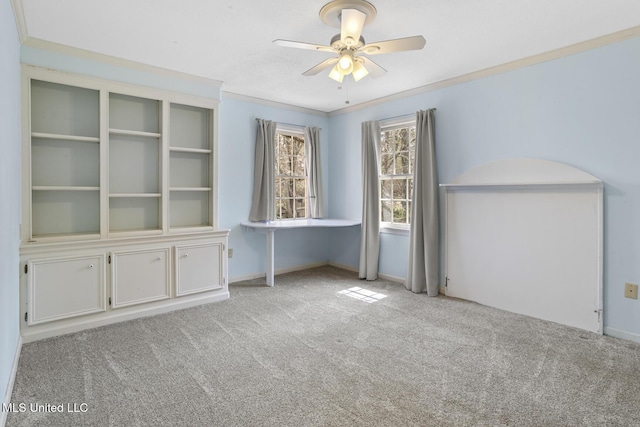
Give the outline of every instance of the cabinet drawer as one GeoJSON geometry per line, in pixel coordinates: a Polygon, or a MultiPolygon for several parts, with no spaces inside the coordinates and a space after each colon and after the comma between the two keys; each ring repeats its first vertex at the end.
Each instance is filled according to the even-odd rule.
{"type": "Polygon", "coordinates": [[[112,283],[112,307],[117,308],[170,298],[170,252],[169,248],[116,252],[112,253],[111,279],[112,283]]]}
{"type": "Polygon", "coordinates": [[[105,296],[105,256],[101,254],[91,256],[33,260],[28,261],[28,306],[29,314],[27,322],[32,325],[98,312],[106,311],[105,296]]]}
{"type": "Polygon", "coordinates": [[[176,272],[176,295],[181,296],[195,293],[223,288],[222,266],[223,264],[223,243],[218,242],[204,244],[175,246],[176,272]]]}

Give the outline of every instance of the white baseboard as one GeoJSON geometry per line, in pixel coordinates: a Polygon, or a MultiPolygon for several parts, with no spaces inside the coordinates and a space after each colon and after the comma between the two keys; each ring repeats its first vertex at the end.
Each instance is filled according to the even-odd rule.
{"type": "MultiPolygon", "coordinates": [[[[298,271],[329,265],[332,265],[327,261],[320,262],[307,264],[277,270],[274,272],[274,276],[288,273],[298,271]]],[[[243,281],[257,279],[266,277],[266,273],[254,273],[249,275],[237,276],[229,279],[230,284],[243,281]]]]}
{"type": "Polygon", "coordinates": [[[328,265],[332,266],[346,270],[355,272],[359,272],[359,270],[357,267],[345,264],[343,264],[335,262],[329,262],[328,265]]]}
{"type": "MultiPolygon", "coordinates": [[[[10,404],[14,385],[18,367],[19,360],[21,352],[23,342],[21,336],[19,336],[16,348],[13,362],[8,384],[5,393],[3,401],[3,405],[6,407],[10,404]]],[[[0,426],[3,427],[5,426],[8,413],[9,412],[0,410],[0,426]]]]}
{"type": "Polygon", "coordinates": [[[640,343],[640,334],[637,334],[605,326],[604,329],[604,334],[613,337],[638,343],[640,343]]]}
{"type": "Polygon", "coordinates": [[[23,342],[27,343],[47,338],[76,332],[139,318],[157,315],[179,310],[229,299],[229,291],[210,294],[197,294],[180,297],[180,299],[160,301],[141,306],[126,307],[106,313],[67,319],[49,324],[41,324],[23,328],[22,333],[23,342]]]}

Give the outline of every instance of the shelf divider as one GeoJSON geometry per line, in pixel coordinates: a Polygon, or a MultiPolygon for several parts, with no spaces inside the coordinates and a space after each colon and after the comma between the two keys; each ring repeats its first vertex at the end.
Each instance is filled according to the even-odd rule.
{"type": "Polygon", "coordinates": [[[121,129],[109,128],[109,134],[114,135],[125,135],[142,137],[155,138],[161,138],[161,133],[148,132],[128,130],[121,129]]]}
{"type": "Polygon", "coordinates": [[[95,142],[100,143],[100,137],[92,137],[72,135],[57,134],[51,133],[36,132],[32,132],[31,135],[32,138],[37,138],[59,140],[63,140],[85,142],[95,142]]]}

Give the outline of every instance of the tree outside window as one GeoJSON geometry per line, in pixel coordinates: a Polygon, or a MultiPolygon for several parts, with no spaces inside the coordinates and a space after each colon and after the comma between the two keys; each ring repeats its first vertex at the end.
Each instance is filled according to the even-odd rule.
{"type": "Polygon", "coordinates": [[[288,219],[303,218],[307,217],[307,180],[305,168],[305,160],[304,137],[302,134],[297,134],[281,132],[277,132],[276,137],[276,148],[275,152],[276,164],[275,183],[276,215],[276,219],[288,219]]]}
{"type": "Polygon", "coordinates": [[[414,163],[416,134],[415,125],[406,125],[382,129],[380,148],[380,178],[381,222],[390,225],[396,225],[409,226],[411,219],[411,199],[413,192],[413,167],[414,163]]]}

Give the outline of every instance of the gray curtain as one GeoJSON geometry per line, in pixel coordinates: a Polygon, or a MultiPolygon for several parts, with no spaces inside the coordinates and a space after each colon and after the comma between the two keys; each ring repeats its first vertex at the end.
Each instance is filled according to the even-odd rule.
{"type": "Polygon", "coordinates": [[[257,128],[255,151],[254,176],[252,203],[249,219],[251,221],[268,221],[275,220],[275,148],[276,122],[260,119],[256,119],[258,123],[257,128]]]}
{"type": "Polygon", "coordinates": [[[429,296],[437,296],[439,291],[439,231],[438,188],[435,152],[434,109],[424,111],[418,111],[416,118],[416,147],[413,182],[414,182],[411,217],[409,259],[407,277],[405,283],[407,289],[417,293],[426,291],[429,296]]]}
{"type": "Polygon", "coordinates": [[[324,216],[323,207],[324,202],[322,188],[321,164],[320,155],[320,129],[316,127],[305,127],[304,131],[305,151],[305,163],[308,180],[309,206],[309,214],[311,218],[321,218],[324,216]]]}
{"type": "Polygon", "coordinates": [[[379,231],[380,227],[380,205],[379,182],[379,153],[381,132],[379,122],[375,121],[362,122],[362,173],[363,195],[359,275],[360,279],[373,280],[377,279],[380,241],[379,231]]]}

